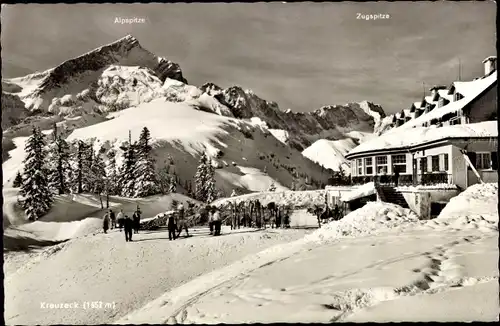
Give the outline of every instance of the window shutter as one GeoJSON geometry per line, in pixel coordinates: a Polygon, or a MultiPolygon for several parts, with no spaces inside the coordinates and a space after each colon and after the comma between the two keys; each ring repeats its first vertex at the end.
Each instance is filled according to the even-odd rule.
{"type": "Polygon", "coordinates": [[[491,153],[492,169],[494,170],[498,170],[498,156],[497,158],[498,153],[497,152],[493,152],[491,153]]]}
{"type": "MultiPolygon", "coordinates": [[[[476,158],[476,153],[474,152],[467,152],[467,156],[468,156],[470,160],[473,165],[477,165],[476,158]]],[[[468,170],[472,170],[470,166],[468,166],[468,170]]]]}

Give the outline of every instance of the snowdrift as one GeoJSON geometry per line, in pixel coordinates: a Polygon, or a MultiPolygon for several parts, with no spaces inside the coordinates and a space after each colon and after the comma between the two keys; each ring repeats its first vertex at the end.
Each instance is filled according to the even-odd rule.
{"type": "Polygon", "coordinates": [[[363,207],[352,212],[339,221],[333,221],[323,225],[320,229],[305,237],[309,241],[331,241],[345,237],[356,237],[370,235],[394,229],[403,228],[408,225],[419,222],[418,216],[410,210],[393,204],[382,202],[369,202],[363,207]]]}
{"type": "Polygon", "coordinates": [[[484,231],[498,231],[499,214],[498,209],[498,184],[490,183],[473,185],[457,196],[451,199],[437,218],[428,222],[428,225],[434,228],[450,227],[456,229],[480,229],[484,231]]]}

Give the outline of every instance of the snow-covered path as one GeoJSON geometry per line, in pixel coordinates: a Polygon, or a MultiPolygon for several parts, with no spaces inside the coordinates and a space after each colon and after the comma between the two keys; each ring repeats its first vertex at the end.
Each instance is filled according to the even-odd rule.
{"type": "Polygon", "coordinates": [[[498,232],[458,231],[434,231],[417,229],[401,235],[399,230],[375,236],[349,239],[326,244],[316,244],[299,240],[280,250],[276,247],[210,274],[201,277],[174,290],[123,319],[118,323],[159,323],[163,322],[198,323],[235,323],[369,321],[414,321],[431,320],[444,321],[459,320],[496,321],[500,312],[498,300],[498,232]],[[477,298],[473,305],[469,302],[470,298],[477,298]]]}
{"type": "Polygon", "coordinates": [[[198,236],[169,241],[166,231],[144,231],[134,237],[134,242],[126,243],[123,234],[116,230],[106,234],[90,235],[47,248],[42,254],[32,255],[31,260],[19,268],[19,261],[14,261],[16,269],[9,267],[6,259],[5,298],[5,320],[7,324],[94,324],[109,323],[155,299],[164,293],[196,277],[227,265],[247,255],[255,253],[273,245],[286,243],[303,237],[305,230],[268,231],[238,230],[230,234],[228,229],[224,228],[221,237],[210,237],[205,230],[190,230],[198,236]],[[77,309],[48,309],[41,305],[45,304],[73,303],[81,303],[77,309]],[[83,309],[82,304],[85,300],[102,302],[103,308],[83,309]],[[114,307],[105,307],[107,303],[114,303],[114,307]]]}

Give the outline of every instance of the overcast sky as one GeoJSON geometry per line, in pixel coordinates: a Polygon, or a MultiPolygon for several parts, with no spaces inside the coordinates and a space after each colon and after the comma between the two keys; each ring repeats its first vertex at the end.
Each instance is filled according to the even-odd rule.
{"type": "Polygon", "coordinates": [[[495,26],[496,6],[495,2],[442,2],[346,3],[325,3],[145,4],[122,5],[110,4],[48,5],[26,4],[2,6],[2,72],[4,77],[20,76],[38,70],[48,69],[64,61],[129,34],[135,36],[143,47],[158,55],[179,63],[189,83],[198,86],[210,81],[224,87],[239,85],[254,92],[267,100],[276,101],[282,109],[290,108],[295,111],[310,111],[325,105],[367,100],[380,104],[388,114],[404,108],[421,98],[423,92],[422,81],[429,87],[434,84],[449,84],[458,78],[458,61],[462,62],[462,79],[470,79],[483,74],[482,59],[495,54],[495,26]],[[144,18],[146,22],[142,24],[123,25],[114,23],[116,17],[127,18],[144,18]],[[389,14],[391,18],[369,21],[357,19],[358,14],[389,14]]]}

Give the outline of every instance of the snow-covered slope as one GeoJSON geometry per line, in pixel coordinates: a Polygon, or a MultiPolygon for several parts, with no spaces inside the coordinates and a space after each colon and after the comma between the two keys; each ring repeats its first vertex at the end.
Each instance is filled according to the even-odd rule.
{"type": "Polygon", "coordinates": [[[351,138],[346,139],[331,141],[323,139],[317,141],[303,151],[302,154],[313,161],[327,168],[337,171],[341,169],[345,171],[350,171],[350,165],[348,160],[344,156],[357,145],[351,138]]]}
{"type": "Polygon", "coordinates": [[[329,177],[319,166],[302,156],[300,152],[287,147],[258,126],[248,122],[198,110],[189,102],[168,102],[164,97],[137,106],[109,114],[110,120],[75,130],[68,136],[67,141],[79,139],[94,140],[96,148],[101,146],[106,150],[113,148],[120,155],[120,145],[128,140],[129,130],[133,139],[137,139],[143,127],[147,126],[150,131],[158,164],[162,164],[169,154],[173,157],[177,172],[183,184],[194,177],[200,154],[207,151],[218,168],[216,174],[217,184],[229,194],[235,187],[247,191],[267,190],[273,180],[279,188],[286,189],[297,179],[308,177],[317,180],[325,180],[329,177]],[[266,173],[259,172],[267,169],[266,173]]]}

